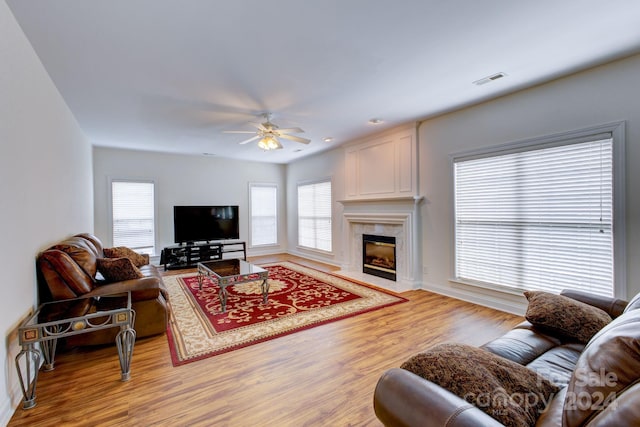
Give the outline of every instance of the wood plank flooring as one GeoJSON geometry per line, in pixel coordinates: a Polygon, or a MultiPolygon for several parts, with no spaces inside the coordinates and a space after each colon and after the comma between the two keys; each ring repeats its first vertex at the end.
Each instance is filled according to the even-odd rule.
{"type": "MultiPolygon", "coordinates": [[[[115,347],[75,349],[58,355],[54,372],[40,372],[37,390],[37,406],[29,410],[18,408],[8,426],[366,426],[380,426],[372,407],[373,390],[381,373],[387,369],[398,366],[410,356],[436,343],[451,341],[479,345],[500,335],[523,319],[516,316],[423,291],[412,291],[401,294],[410,301],[286,336],[179,367],[172,367],[166,335],[137,340],[133,357],[131,381],[120,382],[118,358],[115,347]]],[[[331,272],[334,267],[290,256],[253,257],[252,262],[263,263],[288,259],[331,272]]]]}

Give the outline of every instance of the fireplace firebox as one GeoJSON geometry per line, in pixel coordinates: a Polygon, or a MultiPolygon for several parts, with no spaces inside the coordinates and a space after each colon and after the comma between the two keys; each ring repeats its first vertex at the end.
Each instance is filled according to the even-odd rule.
{"type": "Polygon", "coordinates": [[[396,281],[396,241],[395,237],[384,236],[363,234],[363,272],[369,274],[384,278],[389,280],[396,281]]]}

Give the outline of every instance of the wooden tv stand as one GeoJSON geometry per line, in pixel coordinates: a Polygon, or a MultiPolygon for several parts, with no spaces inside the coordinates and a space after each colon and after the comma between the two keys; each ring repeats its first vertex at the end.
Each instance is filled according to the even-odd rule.
{"type": "Polygon", "coordinates": [[[224,254],[238,253],[242,252],[242,259],[246,261],[246,242],[242,241],[235,241],[231,242],[211,242],[187,244],[179,244],[166,247],[162,250],[160,264],[164,265],[164,270],[191,268],[196,267],[198,262],[226,259],[231,257],[225,257],[224,254]]]}

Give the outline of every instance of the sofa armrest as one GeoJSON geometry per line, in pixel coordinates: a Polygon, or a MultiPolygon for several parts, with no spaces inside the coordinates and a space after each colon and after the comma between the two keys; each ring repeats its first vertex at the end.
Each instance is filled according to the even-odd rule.
{"type": "Polygon", "coordinates": [[[98,296],[121,293],[131,291],[132,301],[138,301],[154,299],[160,295],[162,283],[161,279],[154,277],[144,277],[146,278],[135,279],[99,285],[90,292],[84,295],[91,296],[98,296]]]}
{"type": "Polygon", "coordinates": [[[476,427],[480,426],[497,427],[503,425],[476,407],[441,387],[410,372],[399,368],[392,368],[384,373],[378,382],[374,394],[374,408],[376,415],[386,427],[419,427],[439,426],[460,427],[476,427]]]}
{"type": "Polygon", "coordinates": [[[620,299],[598,295],[582,291],[574,290],[563,290],[560,294],[570,298],[590,305],[601,309],[607,313],[613,318],[615,318],[621,315],[628,303],[625,301],[620,299]]]}

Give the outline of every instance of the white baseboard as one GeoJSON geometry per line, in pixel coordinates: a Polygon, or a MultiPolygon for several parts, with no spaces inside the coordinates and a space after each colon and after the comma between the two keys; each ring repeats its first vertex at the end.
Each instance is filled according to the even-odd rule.
{"type": "Polygon", "coordinates": [[[281,246],[267,246],[263,247],[259,247],[247,248],[247,257],[253,257],[262,256],[275,255],[280,254],[286,252],[281,246]]]}
{"type": "Polygon", "coordinates": [[[302,252],[302,251],[288,249],[285,253],[292,255],[327,264],[338,267],[341,265],[335,261],[332,256],[325,256],[317,254],[313,251],[306,251],[302,252]]]}
{"type": "Polygon", "coordinates": [[[505,294],[495,291],[491,291],[479,288],[477,290],[473,289],[467,289],[468,286],[449,285],[445,286],[425,281],[423,284],[422,289],[439,294],[502,311],[522,316],[526,311],[527,306],[526,299],[510,294],[505,294]]]}
{"type": "Polygon", "coordinates": [[[22,403],[23,397],[21,389],[17,378],[11,378],[16,380],[9,384],[9,397],[2,404],[0,408],[0,425],[4,426],[8,425],[9,422],[16,410],[23,410],[18,408],[22,403]]]}

